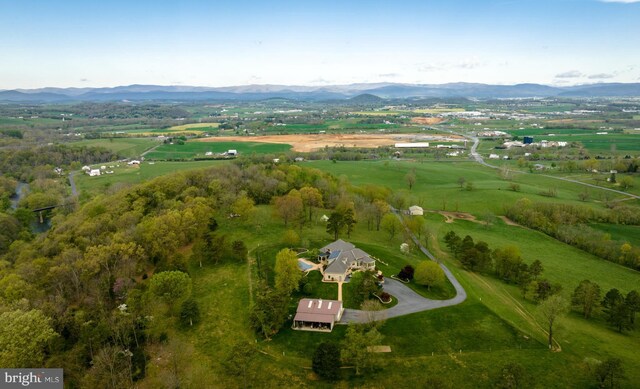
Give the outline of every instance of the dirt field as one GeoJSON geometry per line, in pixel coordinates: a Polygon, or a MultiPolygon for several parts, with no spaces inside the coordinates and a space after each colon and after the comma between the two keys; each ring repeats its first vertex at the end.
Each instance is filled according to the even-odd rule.
{"type": "Polygon", "coordinates": [[[443,118],[431,117],[415,117],[411,119],[412,124],[413,123],[423,125],[432,125],[440,123],[445,120],[443,118]]]}
{"type": "Polygon", "coordinates": [[[463,137],[447,134],[440,135],[436,134],[425,135],[421,134],[318,134],[313,134],[309,135],[279,135],[257,136],[252,137],[244,136],[233,136],[205,138],[198,140],[204,142],[259,142],[266,143],[287,144],[291,145],[294,151],[303,152],[307,152],[320,149],[326,146],[333,147],[368,147],[391,146],[397,143],[421,141],[427,142],[432,141],[450,142],[463,141],[463,137]]]}

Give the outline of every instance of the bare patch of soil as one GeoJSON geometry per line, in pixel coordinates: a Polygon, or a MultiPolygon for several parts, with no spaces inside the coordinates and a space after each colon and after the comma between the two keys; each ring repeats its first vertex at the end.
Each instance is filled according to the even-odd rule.
{"type": "Polygon", "coordinates": [[[199,139],[199,141],[206,142],[257,142],[266,143],[287,144],[291,145],[294,151],[303,152],[308,152],[324,148],[325,146],[336,147],[373,148],[383,146],[392,146],[397,143],[420,141],[447,141],[451,142],[462,141],[462,137],[449,134],[431,134],[427,135],[421,134],[311,134],[307,135],[277,135],[255,136],[224,136],[199,139]]]}
{"type": "Polygon", "coordinates": [[[415,117],[411,119],[411,123],[413,123],[423,125],[433,125],[438,124],[444,121],[444,119],[443,118],[433,117],[415,117]]]}

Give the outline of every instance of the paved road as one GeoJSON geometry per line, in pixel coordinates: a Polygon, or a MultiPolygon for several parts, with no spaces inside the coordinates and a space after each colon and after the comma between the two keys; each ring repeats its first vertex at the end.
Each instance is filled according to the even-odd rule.
{"type": "Polygon", "coordinates": [[[72,196],[77,197],[78,195],[76,185],[74,179],[74,175],[78,173],[77,171],[72,171],[74,172],[70,172],[68,176],[71,188],[72,194],[72,196]]]}
{"type": "MultiPolygon", "coordinates": [[[[551,175],[542,174],[538,174],[538,175],[550,178],[578,184],[593,188],[598,189],[604,190],[631,197],[636,199],[640,199],[640,196],[636,195],[626,192],[610,188],[608,188],[571,179],[569,178],[559,177],[551,175]]],[[[474,142],[470,152],[471,156],[479,163],[487,167],[494,169],[499,169],[499,166],[492,165],[484,161],[481,155],[477,152],[477,148],[479,144],[479,139],[476,137],[468,136],[461,134],[455,134],[459,135],[464,136],[470,139],[474,142]]],[[[526,174],[530,174],[529,172],[516,171],[516,173],[526,174]]]]}
{"type": "MultiPolygon", "coordinates": [[[[422,252],[433,261],[438,262],[446,276],[456,289],[456,296],[448,300],[433,300],[422,297],[411,289],[399,281],[389,278],[385,278],[383,290],[392,295],[398,299],[398,304],[395,306],[386,310],[374,312],[368,312],[360,310],[350,309],[346,309],[341,319],[340,323],[344,324],[349,323],[360,323],[367,322],[371,319],[376,320],[381,320],[429,310],[451,306],[462,303],[468,297],[463,287],[445,265],[439,262],[420,242],[415,235],[407,229],[413,240],[422,252]]],[[[401,220],[400,215],[395,211],[397,217],[401,220]]]]}

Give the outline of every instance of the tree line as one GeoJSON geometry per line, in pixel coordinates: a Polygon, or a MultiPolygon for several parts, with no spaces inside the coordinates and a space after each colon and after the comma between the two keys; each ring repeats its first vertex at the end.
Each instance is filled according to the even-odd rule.
{"type": "Polygon", "coordinates": [[[640,247],[634,246],[628,242],[612,240],[610,235],[599,231],[589,226],[588,223],[594,222],[629,225],[640,225],[640,209],[623,205],[616,206],[612,209],[596,210],[586,207],[566,204],[533,202],[525,198],[519,200],[513,205],[505,207],[505,213],[508,218],[522,225],[538,230],[563,242],[579,248],[601,258],[635,269],[640,269],[640,247]]]}
{"type": "Polygon", "coordinates": [[[518,284],[524,297],[537,303],[547,300],[551,296],[559,293],[563,289],[560,284],[552,282],[545,278],[541,277],[544,270],[542,263],[537,259],[530,264],[525,263],[518,248],[514,246],[508,246],[494,249],[490,249],[487,243],[483,241],[474,242],[473,238],[467,234],[463,239],[453,231],[449,231],[444,237],[444,241],[455,258],[459,260],[465,269],[475,272],[493,274],[500,279],[508,283],[518,284]]]}

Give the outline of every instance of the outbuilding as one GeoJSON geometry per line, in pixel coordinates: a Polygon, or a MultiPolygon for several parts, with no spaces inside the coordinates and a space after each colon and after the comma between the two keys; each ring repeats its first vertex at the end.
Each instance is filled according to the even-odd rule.
{"type": "Polygon", "coordinates": [[[295,330],[300,330],[326,332],[331,332],[336,322],[340,321],[344,309],[341,301],[332,300],[312,299],[305,298],[300,300],[297,309],[292,328],[295,330]]]}
{"type": "Polygon", "coordinates": [[[409,208],[409,215],[416,216],[422,216],[424,213],[424,211],[422,207],[415,205],[410,207],[409,208]]]}

